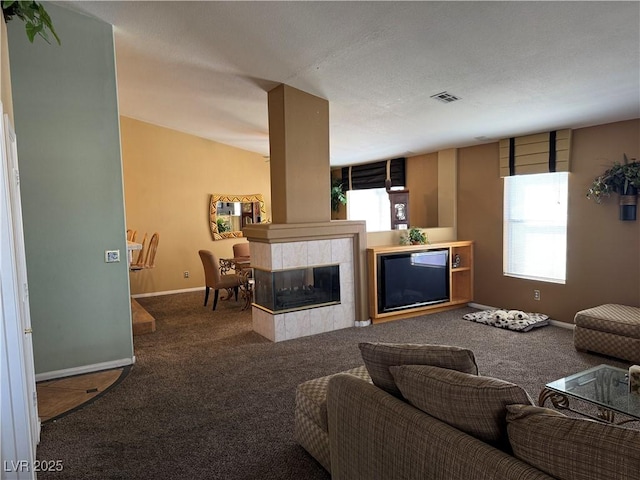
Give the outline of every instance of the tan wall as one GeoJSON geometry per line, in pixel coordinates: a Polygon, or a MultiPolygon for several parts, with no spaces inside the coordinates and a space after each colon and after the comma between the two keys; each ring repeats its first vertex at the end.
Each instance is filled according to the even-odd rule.
{"type": "Polygon", "coordinates": [[[407,158],[406,163],[406,188],[410,191],[409,205],[410,223],[412,227],[438,227],[438,153],[430,153],[432,154],[419,155],[407,158]]]}
{"type": "Polygon", "coordinates": [[[640,119],[592,127],[574,130],[569,181],[567,279],[564,285],[511,278],[502,275],[502,234],[503,182],[498,173],[498,144],[494,143],[459,149],[458,220],[458,239],[475,240],[475,302],[490,306],[545,313],[557,320],[571,323],[577,311],[604,303],[618,303],[640,306],[640,217],[634,222],[618,221],[617,199],[614,195],[600,206],[585,198],[586,192],[593,178],[600,174],[614,161],[622,161],[622,154],[626,153],[629,158],[640,158],[640,119]],[[533,289],[541,290],[541,301],[533,301],[533,289]]]}
{"type": "Polygon", "coordinates": [[[127,227],[137,230],[139,242],[145,233],[160,232],[160,240],[154,269],[130,273],[132,294],[170,291],[204,286],[204,273],[198,253],[198,249],[209,249],[220,257],[232,257],[232,245],[246,239],[228,239],[213,241],[209,228],[209,197],[211,193],[232,194],[264,194],[267,217],[271,218],[271,203],[269,165],[261,155],[121,116],[122,151],[125,191],[125,204],[127,227]],[[190,271],[190,279],[183,279],[183,271],[190,271]]]}

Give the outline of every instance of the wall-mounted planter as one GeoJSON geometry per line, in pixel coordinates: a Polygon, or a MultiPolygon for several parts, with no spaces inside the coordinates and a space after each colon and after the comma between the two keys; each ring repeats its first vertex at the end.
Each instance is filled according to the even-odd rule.
{"type": "Polygon", "coordinates": [[[612,191],[619,193],[619,218],[623,221],[636,221],[636,215],[638,196],[638,189],[640,186],[640,163],[633,157],[630,162],[627,156],[623,153],[623,163],[616,162],[601,175],[595,178],[587,192],[587,198],[592,199],[597,203],[601,203],[602,199],[608,197],[612,191]]]}
{"type": "Polygon", "coordinates": [[[636,221],[637,205],[637,201],[638,197],[636,188],[630,187],[630,194],[620,195],[619,198],[620,220],[625,221],[636,221]]]}

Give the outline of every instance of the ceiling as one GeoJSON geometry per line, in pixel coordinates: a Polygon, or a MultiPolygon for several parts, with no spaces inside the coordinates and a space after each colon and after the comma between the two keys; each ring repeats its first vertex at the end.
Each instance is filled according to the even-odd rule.
{"type": "Polygon", "coordinates": [[[569,127],[575,128],[640,117],[640,2],[633,2],[253,2],[188,2],[184,1],[55,2],[106,21],[115,27],[120,114],[269,156],[267,92],[281,82],[330,101],[330,162],[333,167],[489,142],[507,137],[569,127]],[[444,91],[461,98],[447,105],[430,97],[444,91]]]}

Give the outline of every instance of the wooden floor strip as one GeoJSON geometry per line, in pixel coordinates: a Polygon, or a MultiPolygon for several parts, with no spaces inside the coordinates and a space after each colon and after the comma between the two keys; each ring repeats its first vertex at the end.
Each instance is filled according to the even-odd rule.
{"type": "Polygon", "coordinates": [[[40,382],[36,384],[38,403],[38,412],[42,423],[58,419],[85,406],[96,399],[121,382],[129,373],[131,366],[115,369],[40,382]]]}

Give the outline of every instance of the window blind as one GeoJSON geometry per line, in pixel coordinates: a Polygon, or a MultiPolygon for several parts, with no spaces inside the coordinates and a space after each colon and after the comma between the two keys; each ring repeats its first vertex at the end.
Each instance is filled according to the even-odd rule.
{"type": "Polygon", "coordinates": [[[373,189],[374,188],[385,188],[385,181],[387,178],[387,164],[389,161],[389,173],[391,180],[391,186],[403,186],[406,184],[405,177],[405,164],[406,158],[403,157],[390,160],[357,165],[342,168],[342,182],[345,190],[373,189]]]}
{"type": "Polygon", "coordinates": [[[568,172],[515,176],[504,178],[504,239],[503,270],[505,275],[565,284],[566,276],[567,209],[568,187],[568,172]]]}
{"type": "Polygon", "coordinates": [[[499,144],[500,152],[500,177],[506,177],[516,175],[533,174],[555,172],[568,172],[571,146],[571,129],[560,130],[500,140],[499,144]]]}

